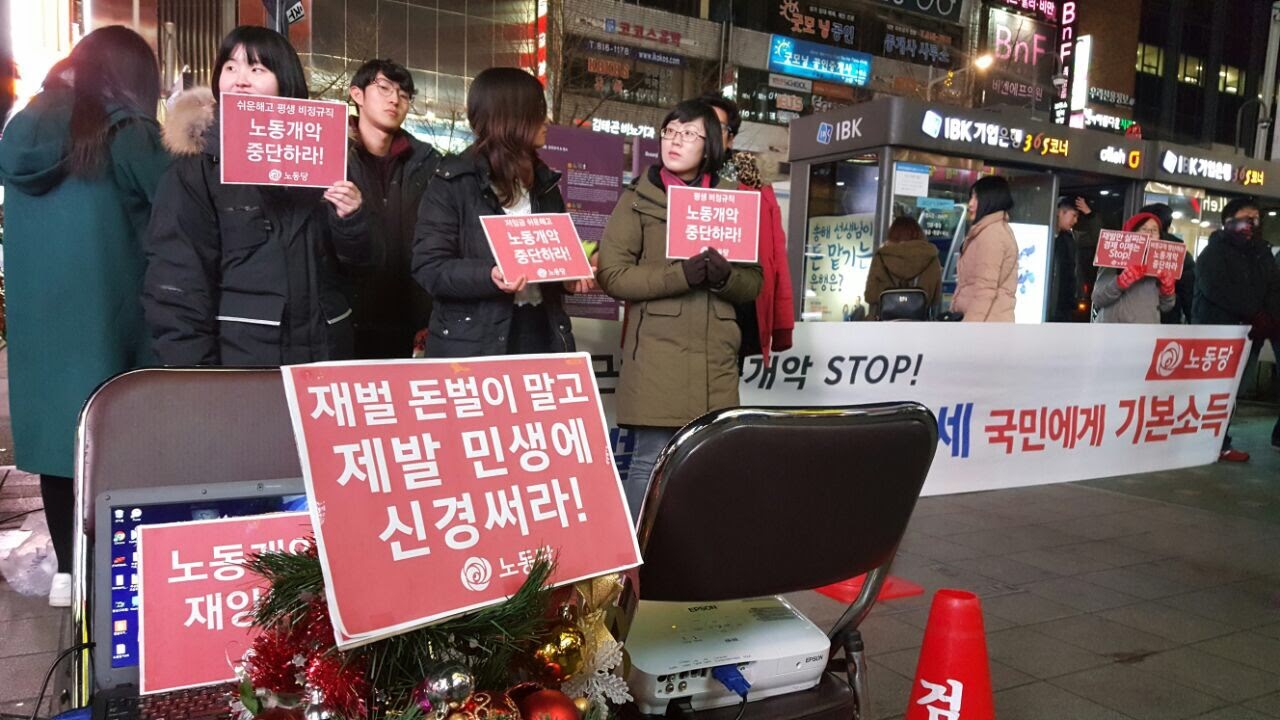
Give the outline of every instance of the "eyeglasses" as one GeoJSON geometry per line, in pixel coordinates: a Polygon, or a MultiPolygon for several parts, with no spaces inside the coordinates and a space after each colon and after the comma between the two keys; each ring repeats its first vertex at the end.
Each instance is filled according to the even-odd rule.
{"type": "Polygon", "coordinates": [[[380,78],[374,80],[372,85],[376,87],[380,94],[384,97],[389,98],[394,96],[399,98],[399,100],[407,104],[412,102],[412,96],[395,86],[380,78]]]}
{"type": "Polygon", "coordinates": [[[661,136],[662,140],[672,141],[677,137],[681,138],[684,143],[692,143],[696,140],[701,139],[705,140],[707,136],[701,135],[691,129],[676,130],[675,128],[669,126],[662,129],[661,136]]]}

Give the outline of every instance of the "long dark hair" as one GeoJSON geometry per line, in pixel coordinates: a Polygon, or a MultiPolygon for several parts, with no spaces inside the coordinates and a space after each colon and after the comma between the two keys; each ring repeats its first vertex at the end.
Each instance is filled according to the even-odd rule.
{"type": "Polygon", "coordinates": [[[212,79],[212,88],[215,98],[220,98],[219,82],[223,68],[237,47],[243,46],[249,62],[263,65],[276,76],[280,97],[308,99],[308,89],[301,61],[287,38],[271,29],[259,26],[246,26],[235,27],[223,40],[216,57],[212,79]]]}
{"type": "Polygon", "coordinates": [[[110,115],[112,110],[122,107],[137,115],[155,120],[160,90],[159,68],[154,53],[142,37],[126,27],[115,25],[101,28],[90,33],[77,44],[67,60],[54,66],[45,81],[45,86],[71,85],[74,95],[70,126],[69,161],[68,167],[71,174],[82,177],[96,176],[102,169],[106,159],[111,128],[110,115]]]}
{"type": "Polygon", "coordinates": [[[697,119],[702,119],[707,136],[704,142],[703,160],[699,170],[700,174],[705,173],[714,176],[723,166],[726,158],[721,125],[713,107],[700,99],[693,99],[680,102],[664,119],[660,127],[660,131],[665,129],[672,121],[687,123],[697,119]]]}
{"type": "Polygon", "coordinates": [[[473,79],[467,98],[467,117],[476,139],[473,145],[474,152],[488,163],[491,182],[504,208],[514,202],[524,188],[532,187],[538,157],[534,141],[547,116],[547,106],[542,84],[527,71],[512,67],[497,67],[484,70],[473,79]]]}
{"type": "Polygon", "coordinates": [[[1002,177],[993,175],[984,177],[975,182],[971,188],[970,194],[977,197],[977,206],[974,218],[974,223],[990,214],[1010,210],[1014,204],[1008,182],[1002,177]]]}

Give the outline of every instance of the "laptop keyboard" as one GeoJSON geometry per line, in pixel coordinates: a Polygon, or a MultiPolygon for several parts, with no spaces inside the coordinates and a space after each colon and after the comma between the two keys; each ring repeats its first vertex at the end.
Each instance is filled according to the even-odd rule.
{"type": "Polygon", "coordinates": [[[124,697],[110,698],[106,705],[106,720],[210,720],[233,717],[230,707],[233,689],[226,684],[171,692],[141,697],[124,697]]]}

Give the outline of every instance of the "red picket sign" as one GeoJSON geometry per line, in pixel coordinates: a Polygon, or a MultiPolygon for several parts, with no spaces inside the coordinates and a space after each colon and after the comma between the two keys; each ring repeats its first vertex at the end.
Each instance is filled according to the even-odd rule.
{"type": "Polygon", "coordinates": [[[268,587],[267,581],[242,567],[246,556],[263,551],[299,552],[308,547],[312,526],[308,513],[296,512],[139,526],[139,611],[140,691],[147,694],[232,681],[236,677],[233,665],[249,648],[256,633],[251,625],[256,602],[268,587]]]}
{"type": "Polygon", "coordinates": [[[1104,267],[1124,269],[1132,264],[1143,262],[1148,242],[1148,238],[1140,233],[1111,230],[1101,230],[1095,254],[1094,265],[1098,267],[1104,267]]]}
{"type": "Polygon", "coordinates": [[[338,362],[284,367],[282,371],[326,583],[327,600],[339,647],[353,647],[503,601],[519,589],[539,555],[555,556],[557,585],[633,567],[640,563],[639,551],[616,467],[588,353],[410,361],[338,362]]]}
{"type": "Polygon", "coordinates": [[[252,184],[327,188],[347,178],[347,111],[344,103],[269,96],[222,93],[219,105],[221,134],[220,163],[221,181],[225,184],[252,184]]]}
{"type": "Polygon", "coordinates": [[[480,216],[481,222],[492,253],[504,278],[512,282],[522,276],[534,283],[589,278],[594,274],[570,215],[566,213],[548,213],[544,214],[480,216]]]}
{"type": "Polygon", "coordinates": [[[1160,240],[1149,241],[1145,258],[1146,274],[1150,276],[1158,276],[1161,272],[1170,271],[1175,278],[1180,278],[1183,272],[1187,250],[1184,243],[1160,240]]]}
{"type": "Polygon", "coordinates": [[[758,261],[760,210],[760,193],[756,191],[711,189],[683,186],[668,187],[667,238],[667,259],[686,259],[701,253],[707,248],[714,248],[730,262],[753,263],[758,261]]]}

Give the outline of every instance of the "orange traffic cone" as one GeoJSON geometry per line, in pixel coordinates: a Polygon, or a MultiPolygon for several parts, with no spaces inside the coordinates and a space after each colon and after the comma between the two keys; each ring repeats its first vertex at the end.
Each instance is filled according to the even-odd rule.
{"type": "Polygon", "coordinates": [[[905,720],[994,720],[993,697],[983,621],[978,597],[972,593],[960,590],[944,589],[936,593],[932,603],[905,720]]]}

